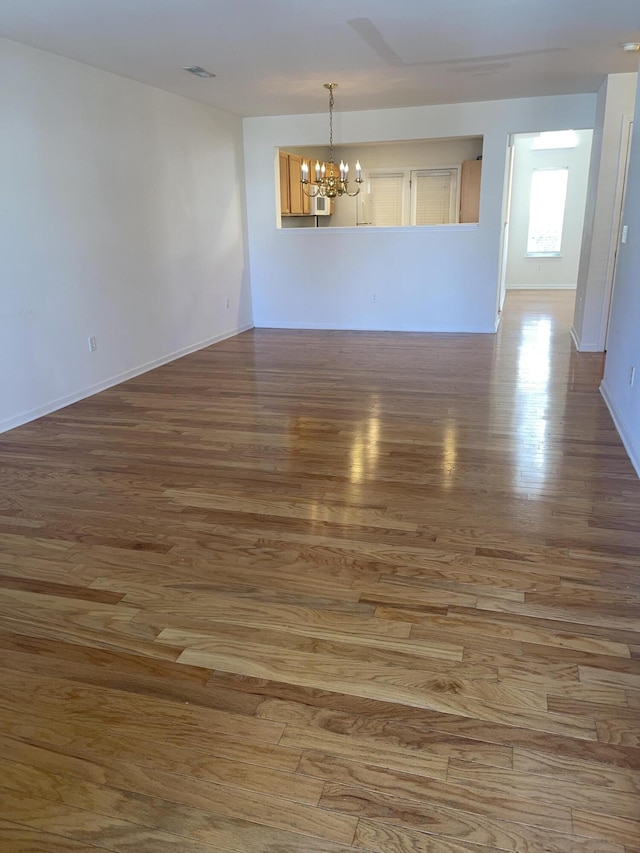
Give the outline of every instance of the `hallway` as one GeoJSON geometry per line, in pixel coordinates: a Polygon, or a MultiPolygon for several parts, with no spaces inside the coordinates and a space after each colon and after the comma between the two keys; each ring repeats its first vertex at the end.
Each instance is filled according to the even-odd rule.
{"type": "Polygon", "coordinates": [[[569,335],[573,292],[510,291],[496,336],[253,330],[181,359],[0,437],[0,848],[8,852],[219,853],[637,853],[640,848],[640,485],[598,391],[604,358],[575,352],[569,335]]]}

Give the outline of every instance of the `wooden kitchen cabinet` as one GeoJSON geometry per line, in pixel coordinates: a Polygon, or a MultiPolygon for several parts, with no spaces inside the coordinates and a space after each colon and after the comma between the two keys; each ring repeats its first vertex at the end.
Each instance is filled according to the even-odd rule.
{"type": "Polygon", "coordinates": [[[309,198],[303,191],[301,180],[302,173],[301,169],[303,160],[301,156],[293,154],[289,154],[289,174],[290,196],[290,211],[291,215],[306,215],[310,214],[309,198]]]}
{"type": "Polygon", "coordinates": [[[303,158],[295,154],[279,151],[281,214],[286,215],[297,216],[310,214],[309,198],[303,191],[301,180],[301,170],[303,158]]]}
{"type": "Polygon", "coordinates": [[[280,193],[281,215],[289,215],[291,210],[289,184],[289,155],[285,152],[279,151],[279,179],[280,193]]]}
{"type": "Polygon", "coordinates": [[[460,206],[460,212],[459,223],[475,223],[479,222],[480,193],[482,160],[472,160],[462,162],[461,179],[460,206]]]}

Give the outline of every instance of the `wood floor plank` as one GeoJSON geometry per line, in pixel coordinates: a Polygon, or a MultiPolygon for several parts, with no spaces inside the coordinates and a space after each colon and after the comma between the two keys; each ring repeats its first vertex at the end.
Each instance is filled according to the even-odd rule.
{"type": "MultiPolygon", "coordinates": [[[[431,782],[421,786],[419,779],[410,775],[344,762],[329,761],[320,755],[310,754],[306,766],[322,771],[323,776],[336,784],[328,788],[329,796],[334,798],[334,805],[359,815],[357,838],[366,824],[370,829],[362,835],[375,850],[389,831],[398,831],[399,839],[406,836],[405,844],[415,845],[415,849],[427,851],[441,839],[451,844],[458,842],[485,845],[491,850],[530,851],[577,851],[590,848],[595,853],[603,853],[608,846],[601,841],[592,841],[535,825],[528,819],[519,823],[491,816],[492,809],[501,811],[498,799],[489,805],[474,803],[471,798],[468,805],[460,806],[453,787],[432,798],[433,786],[431,782]],[[444,802],[446,793],[450,793],[453,804],[444,802]]],[[[512,804],[512,816],[524,805],[516,802],[512,804]]],[[[619,845],[611,845],[613,851],[619,845]]]]}
{"type": "MultiPolygon", "coordinates": [[[[233,639],[231,643],[219,636],[214,641],[211,637],[185,632],[167,630],[157,637],[159,642],[166,640],[172,645],[185,645],[185,653],[179,660],[184,661],[189,651],[201,651],[220,661],[227,655],[250,658],[253,662],[262,657],[266,665],[281,666],[283,648],[288,650],[287,659],[292,670],[298,665],[309,671],[317,670],[318,677],[335,675],[337,680],[341,679],[346,668],[353,680],[370,679],[385,683],[388,663],[394,663],[394,684],[410,687],[414,684],[426,693],[445,694],[486,700],[525,710],[546,710],[546,700],[538,694],[516,687],[500,687],[489,680],[477,679],[478,671],[472,668],[448,666],[450,675],[438,672],[432,673],[435,668],[429,657],[434,649],[438,659],[443,649],[430,645],[419,654],[405,653],[404,657],[376,654],[376,644],[367,645],[368,652],[348,645],[313,643],[284,643],[282,638],[262,633],[263,641],[233,639]],[[412,667],[414,674],[410,676],[408,667],[412,667]]],[[[414,651],[410,644],[405,644],[404,649],[414,651]]],[[[216,668],[224,669],[223,664],[217,663],[216,668]]]]}
{"type": "MultiPolygon", "coordinates": [[[[76,597],[72,598],[66,593],[62,595],[37,592],[30,588],[22,589],[5,586],[0,589],[0,614],[4,613],[21,612],[27,613],[31,610],[52,610],[57,613],[63,613],[72,618],[76,616],[98,616],[116,619],[123,621],[131,621],[138,612],[137,608],[122,606],[120,600],[116,603],[90,600],[80,600],[76,597]]],[[[68,586],[60,585],[56,587],[56,592],[68,590],[68,586]]]]}
{"type": "Polygon", "coordinates": [[[551,777],[602,789],[621,791],[626,793],[640,795],[640,772],[631,770],[617,769],[590,761],[537,752],[516,747],[513,751],[513,769],[520,772],[551,777]]]}
{"type": "Polygon", "coordinates": [[[565,648],[560,655],[557,650],[548,646],[523,643],[523,651],[525,656],[531,660],[558,662],[560,660],[578,667],[584,666],[602,669],[609,669],[615,672],[634,674],[640,673],[640,661],[631,657],[604,655],[565,648]]]}
{"type": "MultiPolygon", "coordinates": [[[[103,783],[99,785],[79,777],[45,771],[20,763],[1,761],[3,786],[5,799],[11,799],[5,789],[28,796],[33,792],[48,803],[53,802],[142,825],[152,829],[159,824],[158,812],[166,814],[176,805],[229,819],[240,820],[330,841],[349,844],[355,831],[356,822],[354,818],[323,809],[319,811],[304,802],[287,799],[284,790],[275,795],[222,785],[206,780],[194,780],[157,770],[150,772],[135,766],[124,764],[107,769],[103,783]]],[[[202,840],[207,839],[187,831],[184,820],[179,827],[165,829],[202,840]]],[[[300,786],[306,781],[300,778],[300,786]]],[[[320,787],[316,784],[318,795],[320,787]]]]}
{"type": "MultiPolygon", "coordinates": [[[[133,727],[119,729],[79,722],[66,722],[23,712],[7,711],[0,708],[0,720],[3,730],[9,737],[64,753],[108,757],[114,753],[127,755],[143,766],[175,768],[185,767],[185,775],[191,775],[190,767],[208,766],[209,761],[214,762],[219,758],[239,761],[283,771],[296,771],[303,750],[289,749],[279,745],[256,742],[229,734],[210,733],[206,738],[186,738],[179,733],[161,740],[153,738],[153,734],[133,727]],[[185,754],[185,739],[190,748],[185,754]]],[[[201,773],[196,769],[192,774],[197,778],[201,773]]]]}
{"type": "Polygon", "coordinates": [[[105,727],[103,722],[92,723],[69,721],[65,722],[21,711],[17,712],[6,711],[0,708],[0,720],[4,732],[14,738],[41,745],[48,745],[60,750],[71,748],[108,757],[113,751],[136,755],[137,762],[145,765],[162,766],[165,761],[172,762],[179,766],[181,761],[187,768],[191,762],[197,767],[207,756],[213,760],[217,757],[243,761],[280,770],[295,771],[302,750],[282,748],[278,745],[261,743],[227,733],[209,733],[206,737],[201,735],[195,738],[192,732],[181,730],[165,734],[162,739],[155,737],[155,732],[133,724],[116,727],[105,727]],[[187,759],[181,759],[187,746],[191,752],[187,759]]]}
{"type": "Polygon", "coordinates": [[[637,808],[640,772],[640,485],[599,392],[604,356],[571,348],[572,292],[509,291],[495,336],[253,329],[0,435],[0,848],[19,852],[108,850],[114,853],[357,853],[639,853],[637,808]]]}
{"type": "MultiPolygon", "coordinates": [[[[614,630],[621,628],[632,631],[638,627],[633,607],[618,607],[619,612],[606,612],[605,607],[597,608],[581,609],[577,607],[572,607],[567,603],[564,607],[559,607],[555,604],[519,603],[486,598],[479,598],[477,602],[477,610],[505,612],[516,614],[525,617],[529,616],[547,619],[554,619],[561,622],[592,624],[614,630]]],[[[619,652],[621,656],[628,656],[628,649],[621,648],[619,652]]]]}
{"type": "Polygon", "coordinates": [[[538,850],[547,853],[578,853],[582,850],[604,853],[609,847],[618,853],[619,845],[577,837],[571,834],[532,825],[528,819],[521,823],[506,821],[470,810],[465,806],[456,808],[431,800],[432,784],[428,779],[424,785],[420,777],[351,762],[318,753],[305,753],[300,768],[340,785],[338,798],[340,806],[360,815],[356,839],[362,836],[372,848],[379,849],[380,843],[391,843],[385,832],[398,832],[397,844],[403,837],[411,849],[429,851],[439,838],[451,843],[458,842],[486,845],[491,849],[531,853],[538,850]],[[362,834],[363,826],[368,826],[366,833],[362,834]]]}
{"type": "MultiPolygon", "coordinates": [[[[188,838],[184,834],[149,828],[135,822],[114,818],[99,812],[85,810],[31,795],[0,789],[0,815],[7,811],[16,815],[17,820],[33,830],[42,830],[38,838],[57,836],[82,845],[81,849],[88,849],[91,845],[117,853],[155,853],[166,850],[178,849],[183,853],[213,853],[220,849],[211,844],[188,838]]],[[[61,850],[78,849],[70,846],[61,850]]]]}
{"type": "MultiPolygon", "coordinates": [[[[148,613],[174,616],[183,614],[198,624],[217,622],[232,622],[250,629],[274,629],[296,631],[303,625],[309,626],[309,630],[322,631],[326,637],[337,634],[353,634],[358,636],[408,638],[411,625],[398,622],[393,623],[366,616],[352,616],[347,621],[341,614],[313,608],[255,602],[219,594],[214,600],[199,602],[196,594],[189,596],[186,602],[176,595],[176,601],[167,598],[165,593],[148,590],[143,597],[128,593],[122,601],[127,604],[137,601],[148,613]]],[[[139,612],[139,607],[132,607],[135,617],[139,612]]]]}
{"type": "Polygon", "coordinates": [[[240,499],[235,501],[227,495],[218,495],[208,491],[184,490],[168,489],[164,495],[167,499],[180,505],[209,509],[221,509],[225,511],[291,518],[311,519],[326,524],[341,524],[370,527],[379,527],[385,530],[395,530],[416,531],[417,524],[391,517],[386,513],[377,509],[364,510],[338,505],[334,506],[324,505],[319,511],[317,503],[285,502],[276,503],[272,500],[240,499]]]}
{"type": "Polygon", "coordinates": [[[81,684],[72,684],[64,680],[7,669],[0,669],[0,707],[22,710],[61,720],[73,715],[87,722],[112,726],[122,730],[132,727],[147,731],[147,737],[154,731],[160,738],[190,732],[205,739],[212,734],[237,736],[264,743],[277,743],[285,726],[275,722],[168,699],[161,699],[140,694],[81,684]],[[152,708],[154,713],[152,722],[148,717],[152,708]]]}
{"type": "MultiPolygon", "coordinates": [[[[353,633],[332,631],[301,624],[295,632],[285,625],[279,629],[255,627],[249,632],[243,622],[236,623],[230,613],[226,621],[213,624],[201,630],[184,620],[184,627],[165,627],[156,637],[157,642],[184,649],[192,648],[204,651],[255,645],[276,651],[311,653],[315,651],[340,658],[353,660],[354,664],[365,662],[422,669],[426,672],[446,673],[453,669],[474,680],[496,680],[495,670],[488,667],[460,667],[451,665],[462,661],[463,649],[460,645],[434,640],[426,644],[383,634],[375,637],[353,633]]],[[[178,620],[173,616],[162,621],[178,624],[178,620]]]]}
{"type": "Polygon", "coordinates": [[[113,593],[70,584],[39,580],[23,576],[19,577],[1,574],[0,579],[0,588],[21,590],[39,595],[49,594],[87,601],[108,604],[118,604],[122,599],[124,594],[113,593]]]}
{"type": "Polygon", "coordinates": [[[596,814],[587,811],[575,810],[573,814],[573,821],[575,832],[580,836],[601,841],[606,843],[610,839],[619,844],[624,846],[627,851],[635,851],[640,849],[640,820],[633,820],[596,813],[596,814]]]}
{"type": "Polygon", "coordinates": [[[498,697],[492,701],[476,699],[448,691],[448,681],[434,687],[434,682],[415,674],[376,672],[371,669],[360,674],[358,678],[336,670],[336,663],[331,663],[331,672],[323,674],[323,665],[311,656],[293,658],[273,657],[260,661],[238,654],[188,649],[180,656],[179,661],[196,666],[208,666],[215,669],[261,678],[280,679],[304,686],[315,686],[360,697],[389,701],[400,700],[408,706],[487,721],[590,740],[597,740],[595,722],[584,717],[558,713],[553,715],[526,709],[522,705],[513,707],[502,705],[498,697]]]}
{"type": "MultiPolygon", "coordinates": [[[[92,782],[99,782],[121,787],[126,776],[124,770],[129,767],[143,768],[143,772],[130,776],[139,782],[149,776],[167,778],[180,788],[180,778],[193,779],[257,793],[270,794],[276,792],[278,796],[295,802],[316,805],[322,793],[322,783],[297,771],[298,756],[291,763],[291,770],[275,769],[260,763],[261,754],[256,752],[251,763],[249,754],[241,755],[236,759],[208,755],[188,756],[166,749],[160,754],[152,752],[145,742],[131,749],[127,764],[114,761],[105,751],[82,744],[78,748],[68,745],[55,747],[44,744],[30,743],[0,735],[4,759],[46,772],[61,773],[92,782]]],[[[127,787],[133,790],[132,785],[127,782],[127,787]]]]}
{"type": "Polygon", "coordinates": [[[211,675],[211,670],[189,667],[173,662],[116,651],[86,648],[68,643],[14,634],[0,634],[0,669],[13,670],[17,673],[37,674],[100,687],[197,705],[250,716],[254,715],[261,700],[248,694],[222,688],[214,690],[205,686],[211,675]]]}
{"type": "Polygon", "coordinates": [[[45,832],[33,827],[6,820],[0,819],[0,839],[1,849],[6,853],[56,853],[101,853],[109,848],[87,844],[55,834],[45,832]]]}
{"type": "MultiPolygon", "coordinates": [[[[494,636],[500,638],[555,647],[576,649],[596,654],[615,655],[623,657],[629,657],[628,645],[624,643],[616,643],[602,639],[568,634],[559,626],[554,630],[527,624],[527,620],[521,619],[518,624],[510,624],[489,618],[483,618],[478,610],[474,610],[473,616],[462,615],[457,611],[442,618],[435,617],[430,620],[430,626],[441,628],[446,634],[451,628],[468,636],[494,636]]],[[[413,627],[412,637],[420,637],[420,627],[413,627]]]]}
{"type": "MultiPolygon", "coordinates": [[[[571,833],[571,809],[561,806],[542,806],[524,798],[514,797],[508,793],[503,795],[495,792],[487,794],[467,790],[464,785],[433,782],[426,796],[431,806],[440,806],[470,813],[484,815],[500,820],[524,823],[550,830],[571,833]]],[[[416,826],[426,819],[421,805],[397,800],[391,795],[376,794],[337,783],[326,783],[320,805],[335,811],[342,810],[346,813],[361,816],[376,817],[379,809],[397,823],[405,821],[416,826]],[[382,801],[383,805],[381,810],[378,801],[382,801]],[[369,809],[367,803],[374,803],[369,809]]]]}
{"type": "Polygon", "coordinates": [[[584,779],[577,782],[547,776],[540,778],[529,770],[525,772],[508,769],[482,767],[453,758],[449,763],[447,773],[447,780],[465,787],[471,797],[477,789],[485,793],[490,791],[507,796],[511,796],[550,806],[562,805],[572,809],[589,809],[607,814],[631,818],[638,813],[638,798],[636,794],[585,784],[584,779]]]}
{"type": "MultiPolygon", "coordinates": [[[[512,767],[512,748],[439,732],[428,724],[422,727],[395,720],[383,720],[332,709],[318,709],[303,705],[267,699],[259,708],[258,715],[284,722],[289,726],[315,729],[338,735],[350,735],[353,742],[365,741],[380,747],[389,746],[412,750],[424,757],[440,757],[447,760],[455,757],[498,767],[512,767]]],[[[437,763],[433,776],[437,778],[445,767],[437,763]]]]}
{"type": "Polygon", "coordinates": [[[519,746],[557,755],[587,760],[628,769],[640,769],[640,748],[589,741],[522,728],[428,711],[394,703],[352,696],[314,688],[220,672],[215,672],[210,683],[247,691],[252,694],[305,704],[314,707],[359,714],[377,721],[402,723],[418,729],[423,735],[437,733],[477,742],[480,749],[484,744],[512,747],[519,746]]]}
{"type": "Polygon", "coordinates": [[[635,689],[640,689],[640,673],[626,673],[613,671],[596,667],[583,666],[579,666],[579,677],[581,682],[596,685],[606,685],[615,684],[623,688],[627,687],[635,689]]]}
{"type": "Polygon", "coordinates": [[[366,763],[380,767],[430,778],[445,778],[446,774],[447,758],[400,746],[376,743],[373,739],[355,740],[346,735],[334,734],[307,728],[287,727],[280,744],[285,747],[307,751],[318,751],[325,750],[344,757],[350,761],[366,763]]]}
{"type": "Polygon", "coordinates": [[[114,620],[109,616],[99,620],[92,616],[89,624],[54,614],[49,614],[45,620],[40,612],[31,612],[27,614],[6,614],[1,617],[2,625],[7,631],[23,636],[43,639],[60,640],[73,644],[82,644],[92,648],[129,653],[140,654],[153,659],[176,661],[182,650],[167,645],[155,643],[158,633],[156,629],[142,623],[114,620]]]}
{"type": "Polygon", "coordinates": [[[210,670],[189,667],[149,656],[116,650],[102,649],[57,639],[0,631],[0,650],[5,653],[7,662],[16,661],[15,669],[21,670],[26,661],[44,661],[49,675],[55,675],[51,667],[64,664],[80,667],[92,667],[97,671],[105,669],[122,673],[129,672],[133,676],[140,679],[155,678],[199,686],[206,684],[211,675],[210,670]]]}
{"type": "Polygon", "coordinates": [[[501,850],[516,851],[520,853],[624,853],[624,848],[620,845],[568,836],[563,834],[540,832],[531,827],[507,824],[494,826],[489,822],[474,815],[473,824],[468,830],[469,843],[456,841],[439,835],[435,837],[425,832],[368,819],[359,819],[354,845],[367,847],[378,853],[404,853],[407,849],[419,853],[494,853],[501,850]],[[489,845],[477,843],[476,838],[485,838],[489,845]]]}

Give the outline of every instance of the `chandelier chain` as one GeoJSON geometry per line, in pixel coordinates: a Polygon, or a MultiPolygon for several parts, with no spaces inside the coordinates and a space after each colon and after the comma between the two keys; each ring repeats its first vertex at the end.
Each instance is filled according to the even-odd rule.
{"type": "Polygon", "coordinates": [[[330,162],[334,163],[333,127],[333,114],[334,104],[333,85],[329,89],[329,113],[330,135],[330,162]]]}

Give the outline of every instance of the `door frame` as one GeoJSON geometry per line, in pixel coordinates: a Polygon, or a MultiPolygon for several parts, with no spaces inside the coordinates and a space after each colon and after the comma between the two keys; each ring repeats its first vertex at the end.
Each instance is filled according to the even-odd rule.
{"type": "Polygon", "coordinates": [[[496,328],[499,322],[506,295],[507,258],[512,189],[514,162],[514,133],[508,134],[505,162],[505,171],[504,175],[499,258],[496,316],[496,328]]]}
{"type": "Polygon", "coordinates": [[[600,340],[600,350],[606,350],[609,336],[611,312],[615,285],[615,279],[620,241],[623,224],[624,205],[628,180],[630,153],[634,121],[634,115],[624,115],[622,119],[622,128],[616,188],[614,200],[614,216],[609,254],[601,323],[600,340]]]}

